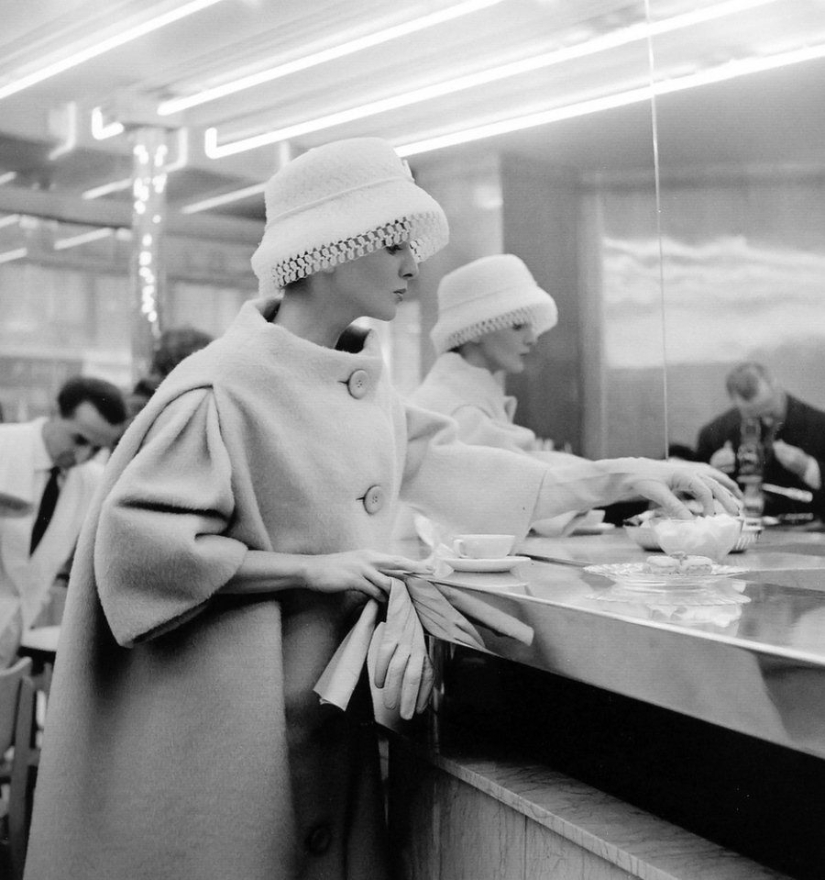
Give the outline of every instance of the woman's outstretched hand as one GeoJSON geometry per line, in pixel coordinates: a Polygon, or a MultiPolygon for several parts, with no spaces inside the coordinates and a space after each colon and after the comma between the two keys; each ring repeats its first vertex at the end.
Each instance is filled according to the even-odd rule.
{"type": "Polygon", "coordinates": [[[693,515],[676,493],[691,495],[701,504],[705,515],[712,515],[718,512],[717,502],[729,514],[736,516],[741,513],[741,505],[736,495],[709,468],[707,472],[688,463],[655,462],[651,460],[640,464],[639,473],[630,475],[628,483],[635,491],[660,506],[667,515],[675,518],[690,519],[693,515]]]}
{"type": "Polygon", "coordinates": [[[322,554],[304,557],[302,581],[307,589],[329,593],[350,590],[356,590],[382,602],[386,601],[392,585],[392,578],[411,573],[425,575],[432,572],[430,566],[404,556],[377,552],[372,550],[362,549],[328,554],[322,554]]]}

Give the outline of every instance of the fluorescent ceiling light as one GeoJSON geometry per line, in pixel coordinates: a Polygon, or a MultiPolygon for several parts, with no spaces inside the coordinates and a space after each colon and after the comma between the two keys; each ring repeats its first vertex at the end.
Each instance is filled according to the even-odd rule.
{"type": "Polygon", "coordinates": [[[116,121],[105,123],[102,108],[96,107],[91,110],[91,132],[93,137],[97,140],[104,140],[118,135],[124,132],[125,126],[121,123],[116,121]]]}
{"type": "Polygon", "coordinates": [[[210,198],[188,204],[180,209],[181,213],[188,214],[196,213],[212,209],[212,208],[244,199],[264,192],[266,184],[257,184],[210,198]]]}
{"type": "Polygon", "coordinates": [[[215,4],[223,0],[191,0],[177,8],[126,30],[109,38],[97,41],[89,47],[31,73],[6,82],[0,85],[0,99],[12,95],[125,44],[215,4]]]}
{"type": "Polygon", "coordinates": [[[23,247],[17,249],[5,252],[0,254],[0,263],[4,263],[23,258],[27,256],[28,252],[27,248],[23,247]]]}
{"type": "Polygon", "coordinates": [[[9,171],[0,175],[0,186],[11,182],[17,177],[17,173],[13,171],[9,171]]]}
{"type": "Polygon", "coordinates": [[[159,104],[157,112],[162,116],[173,114],[312,67],[348,56],[355,53],[498,4],[503,0],[467,0],[458,5],[385,29],[312,54],[307,54],[292,61],[264,70],[189,96],[170,99],[159,104]]]}
{"type": "MultiPolygon", "coordinates": [[[[700,72],[642,87],[610,96],[605,96],[574,104],[483,125],[394,147],[402,158],[531,128],[650,100],[654,97],[686,90],[811,60],[825,58],[825,43],[763,58],[754,58],[731,62],[700,72]]],[[[255,188],[251,187],[221,196],[221,204],[245,197],[255,188]]]]}
{"type": "Polygon", "coordinates": [[[4,217],[0,218],[0,228],[4,228],[8,226],[16,225],[20,219],[20,214],[12,214],[4,217]]]}
{"type": "Polygon", "coordinates": [[[217,128],[207,128],[204,138],[204,152],[209,158],[217,159],[320,131],[336,126],[512,77],[596,54],[625,45],[713,20],[772,2],[777,0],[729,0],[700,10],[696,10],[651,24],[643,23],[612,32],[580,44],[549,52],[430,86],[418,89],[273,131],[222,144],[218,143],[217,128]]]}
{"type": "Polygon", "coordinates": [[[106,227],[92,230],[87,232],[64,238],[55,240],[53,246],[54,250],[63,250],[78,246],[109,237],[115,232],[112,228],[106,227]]]}
{"type": "Polygon", "coordinates": [[[610,96],[606,96],[513,119],[494,122],[457,132],[443,135],[396,147],[396,151],[401,157],[406,157],[560,121],[650,100],[654,97],[733,79],[739,77],[825,57],[825,43],[764,58],[753,58],[731,62],[699,72],[610,96]]]}
{"type": "Polygon", "coordinates": [[[91,200],[96,199],[110,194],[126,190],[130,188],[132,184],[132,178],[125,178],[85,190],[81,195],[82,199],[91,200]]]}

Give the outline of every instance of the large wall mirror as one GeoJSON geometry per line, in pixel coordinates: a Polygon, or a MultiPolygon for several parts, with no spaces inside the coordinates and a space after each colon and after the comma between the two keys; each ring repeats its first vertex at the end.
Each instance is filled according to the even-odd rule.
{"type": "Polygon", "coordinates": [[[546,202],[579,205],[579,214],[557,212],[560,227],[544,224],[544,240],[527,244],[535,214],[519,227],[511,241],[560,301],[561,327],[572,321],[578,333],[551,333],[530,376],[515,384],[524,422],[546,436],[564,436],[565,428],[580,441],[577,450],[591,457],[643,454],[660,459],[674,443],[694,447],[700,427],[729,406],[724,379],[733,364],[747,359],[765,362],[790,393],[825,408],[825,359],[822,354],[825,314],[821,301],[825,271],[825,113],[825,4],[820,0],[739,0],[713,3],[641,2],[615,9],[648,26],[650,37],[609,56],[611,65],[590,63],[588,70],[604,91],[628,97],[627,103],[546,127],[545,179],[556,178],[546,190],[546,202]],[[560,348],[580,347],[578,385],[559,381],[560,348]],[[552,410],[569,386],[580,392],[581,425],[571,424],[572,408],[552,410]],[[566,285],[553,268],[571,264],[577,280],[566,285]],[[647,87],[653,100],[634,102],[633,95],[647,87]],[[577,258],[565,265],[565,252],[575,247],[577,258]]]}
{"type": "Polygon", "coordinates": [[[825,4],[816,0],[786,0],[778,2],[744,3],[723,22],[691,30],[690,39],[659,36],[652,41],[653,80],[658,91],[654,108],[660,222],[639,245],[638,259],[659,262],[654,250],[657,239],[660,247],[668,442],[694,445],[700,427],[730,406],[724,384],[726,374],[738,361],[755,360],[764,363],[790,393],[825,409],[825,112],[825,4]]]}

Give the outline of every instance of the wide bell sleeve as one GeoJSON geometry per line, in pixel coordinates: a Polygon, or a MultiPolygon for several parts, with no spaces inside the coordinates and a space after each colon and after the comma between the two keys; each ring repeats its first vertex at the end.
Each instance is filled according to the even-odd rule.
{"type": "Polygon", "coordinates": [[[247,546],[226,534],[234,509],[231,461],[223,441],[214,398],[209,390],[199,389],[178,397],[161,412],[138,451],[123,469],[102,505],[95,538],[94,567],[101,604],[114,637],[124,647],[163,633],[190,619],[203,608],[213,594],[233,576],[246,556],[247,546]]]}
{"type": "Polygon", "coordinates": [[[402,499],[417,510],[436,520],[449,531],[480,532],[502,531],[523,536],[528,532],[547,466],[531,457],[505,450],[466,444],[458,440],[456,421],[406,403],[407,448],[401,492],[402,499]]]}
{"type": "Polygon", "coordinates": [[[548,464],[533,455],[467,444],[458,440],[456,423],[451,419],[407,404],[407,456],[401,492],[402,500],[437,522],[448,532],[502,532],[524,538],[533,522],[637,496],[635,481],[645,475],[656,481],[662,480],[669,469],[667,463],[637,458],[626,458],[595,461],[570,456],[570,462],[548,464]]]}

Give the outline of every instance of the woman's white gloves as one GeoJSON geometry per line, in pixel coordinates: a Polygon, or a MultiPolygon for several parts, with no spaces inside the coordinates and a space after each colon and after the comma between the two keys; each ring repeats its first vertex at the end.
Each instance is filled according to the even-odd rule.
{"type": "Polygon", "coordinates": [[[398,708],[402,718],[411,719],[415,713],[421,713],[428,704],[434,681],[434,672],[429,659],[422,626],[410,596],[403,582],[393,578],[386,614],[386,621],[377,626],[374,638],[378,645],[375,657],[374,684],[382,691],[384,704],[389,710],[398,708]]]}
{"type": "Polygon", "coordinates": [[[446,641],[485,650],[485,644],[473,621],[501,635],[507,636],[529,645],[533,637],[533,629],[510,615],[463,591],[410,576],[403,582],[393,579],[385,621],[376,627],[374,638],[377,647],[375,654],[374,684],[382,691],[384,704],[389,710],[398,708],[402,718],[409,719],[426,709],[434,683],[434,673],[427,654],[424,632],[446,641]]]}

